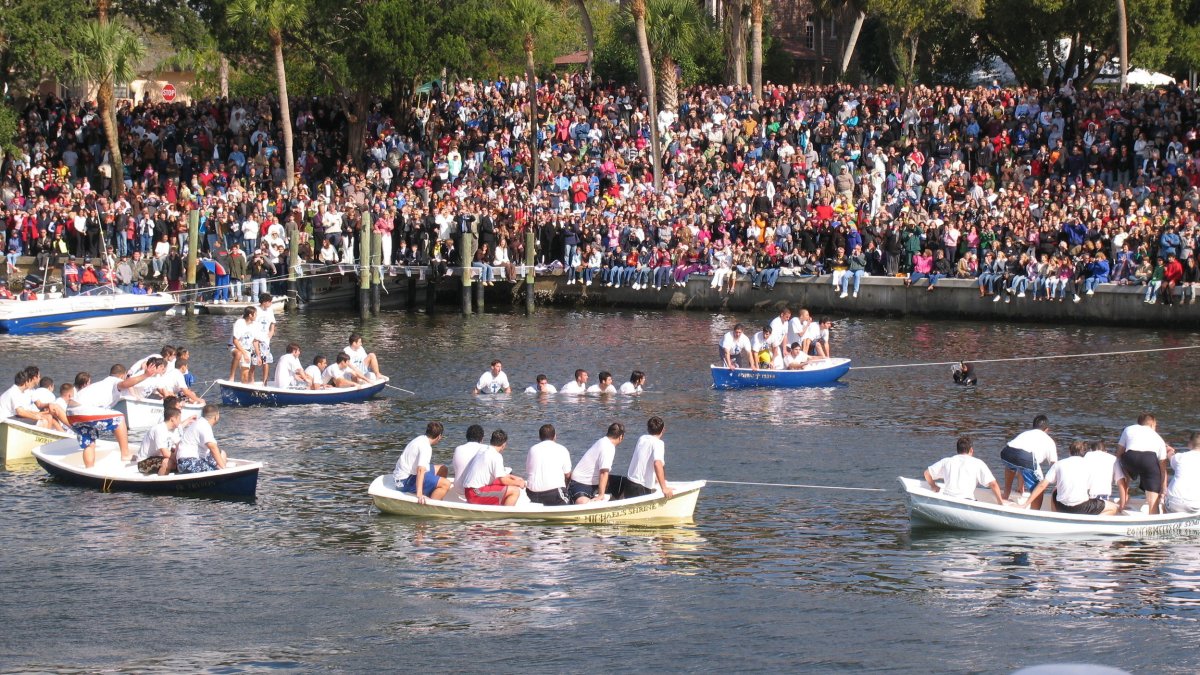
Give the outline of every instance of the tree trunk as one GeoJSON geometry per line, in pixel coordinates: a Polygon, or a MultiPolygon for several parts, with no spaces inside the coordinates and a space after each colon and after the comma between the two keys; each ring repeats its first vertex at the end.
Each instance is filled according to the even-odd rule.
{"type": "Polygon", "coordinates": [[[1128,74],[1128,26],[1125,0],[1117,0],[1116,4],[1117,14],[1117,32],[1120,67],[1120,74],[1119,87],[1122,94],[1127,90],[1128,86],[1127,78],[1128,74]]]}
{"type": "Polygon", "coordinates": [[[363,145],[370,102],[370,93],[365,89],[359,88],[353,95],[349,117],[347,153],[351,158],[355,166],[361,169],[364,164],[364,149],[363,145]]]}
{"type": "Polygon", "coordinates": [[[537,138],[539,126],[539,115],[537,105],[537,93],[535,75],[534,46],[534,39],[532,34],[526,34],[524,42],[526,61],[527,95],[529,99],[530,119],[530,139],[529,143],[531,156],[530,179],[530,188],[534,189],[539,182],[540,176],[539,148],[537,146],[537,138]]]}
{"type": "Polygon", "coordinates": [[[664,56],[660,63],[659,99],[663,108],[674,111],[678,109],[678,80],[677,65],[670,56],[664,56]]]}
{"type": "Polygon", "coordinates": [[[761,99],[762,95],[763,39],[763,24],[764,4],[766,0],[750,0],[751,16],[751,80],[754,99],[761,99]]]}
{"type": "Polygon", "coordinates": [[[594,28],[590,16],[584,0],[575,0],[575,5],[580,15],[581,25],[583,30],[587,48],[587,61],[585,69],[585,74],[589,87],[592,80],[595,45],[595,39],[594,28]]]}
{"type": "Polygon", "coordinates": [[[111,191],[114,199],[124,193],[124,175],[123,160],[119,143],[118,127],[115,112],[115,100],[114,89],[111,76],[109,76],[98,85],[97,96],[97,106],[106,137],[110,157],[111,175],[111,191]]]}
{"type": "Polygon", "coordinates": [[[270,36],[273,45],[281,119],[284,141],[285,168],[286,174],[285,184],[289,191],[294,187],[295,177],[295,158],[294,154],[292,120],[290,114],[290,107],[287,88],[287,79],[282,47],[282,35],[274,31],[270,36]]]}
{"type": "Polygon", "coordinates": [[[1098,57],[1086,67],[1088,68],[1082,70],[1074,85],[1077,91],[1085,87],[1089,87],[1099,74],[1103,66],[1112,58],[1111,50],[1107,49],[1099,53],[1098,57]]]}
{"type": "Polygon", "coordinates": [[[662,161],[658,128],[658,109],[655,77],[645,24],[646,12],[644,0],[632,0],[630,6],[635,22],[635,31],[638,47],[639,74],[643,91],[646,92],[649,109],[649,119],[654,188],[657,193],[661,188],[662,161]]]}
{"type": "Polygon", "coordinates": [[[866,12],[860,10],[857,14],[853,25],[842,57],[840,69],[840,74],[844,77],[850,66],[860,34],[866,16],[866,12]]]}
{"type": "Polygon", "coordinates": [[[727,58],[725,76],[726,82],[740,87],[745,85],[747,81],[746,64],[746,34],[743,13],[744,0],[725,0],[723,5],[724,13],[725,49],[727,58]]]}
{"type": "Polygon", "coordinates": [[[222,53],[219,58],[219,93],[221,98],[228,99],[229,95],[229,59],[222,53]]]}

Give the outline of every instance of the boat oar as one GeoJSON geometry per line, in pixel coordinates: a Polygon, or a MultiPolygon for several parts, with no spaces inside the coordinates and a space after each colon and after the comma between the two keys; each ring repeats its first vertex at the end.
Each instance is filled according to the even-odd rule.
{"type": "Polygon", "coordinates": [[[385,384],[385,387],[399,391],[408,394],[412,395],[416,395],[415,392],[388,384],[385,384]]]}

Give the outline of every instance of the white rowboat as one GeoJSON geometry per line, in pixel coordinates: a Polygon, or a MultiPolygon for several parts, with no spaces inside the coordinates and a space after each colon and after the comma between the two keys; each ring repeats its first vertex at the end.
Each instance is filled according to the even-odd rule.
{"type": "Polygon", "coordinates": [[[1200,533],[1200,513],[1182,513],[1151,515],[1140,512],[1141,500],[1131,501],[1125,513],[1109,516],[1083,515],[1049,511],[1051,495],[1047,494],[1041,510],[1031,510],[1009,504],[997,505],[990,490],[977,490],[975,500],[948,497],[930,490],[923,481],[900,477],[900,481],[907,503],[911,527],[916,528],[927,527],[1028,535],[1102,535],[1136,537],[1194,533],[1200,533]]]}
{"type": "Polygon", "coordinates": [[[74,431],[65,432],[38,427],[16,418],[0,420],[0,460],[4,463],[33,460],[32,450],[42,445],[66,438],[75,438],[74,431]]]}
{"type": "Polygon", "coordinates": [[[566,523],[598,523],[673,524],[691,522],[701,489],[706,485],[705,481],[669,482],[675,494],[669,499],[661,492],[625,500],[594,502],[587,504],[549,507],[535,503],[501,506],[476,505],[456,500],[429,500],[423,505],[418,503],[415,495],[397,491],[391,474],[375,478],[368,491],[377,507],[385,513],[408,516],[465,520],[521,520],[566,523]]]}

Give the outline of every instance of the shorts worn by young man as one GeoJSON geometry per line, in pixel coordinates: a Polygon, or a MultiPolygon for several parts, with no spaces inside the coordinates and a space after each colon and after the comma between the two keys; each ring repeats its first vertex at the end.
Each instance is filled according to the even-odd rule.
{"type": "MultiPolygon", "coordinates": [[[[1009,442],[1002,451],[1000,457],[1006,468],[1002,494],[1005,500],[1009,499],[1013,480],[1018,474],[1021,478],[1020,492],[1030,492],[1043,478],[1041,465],[1045,463],[1054,464],[1058,459],[1056,445],[1047,432],[1049,425],[1046,415],[1037,415],[1034,420],[1031,429],[1024,431],[1009,442]]],[[[1035,509],[1040,508],[1040,502],[1032,505],[1035,509]]]]}
{"type": "MultiPolygon", "coordinates": [[[[1162,513],[1162,497],[1167,473],[1166,468],[1168,453],[1172,451],[1157,432],[1156,418],[1152,414],[1146,413],[1139,416],[1137,424],[1131,425],[1124,429],[1118,443],[1118,462],[1127,479],[1127,483],[1137,481],[1144,492],[1149,514],[1162,513]]],[[[1122,490],[1121,501],[1122,508],[1128,501],[1127,486],[1122,490]]]]}

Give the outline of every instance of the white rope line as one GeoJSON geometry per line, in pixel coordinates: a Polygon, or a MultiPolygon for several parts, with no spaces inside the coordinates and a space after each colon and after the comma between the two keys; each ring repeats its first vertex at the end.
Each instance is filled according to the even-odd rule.
{"type": "Polygon", "coordinates": [[[851,491],[888,491],[880,488],[848,487],[816,485],[752,482],[711,480],[707,480],[708,483],[735,485],[778,487],[821,489],[851,491]]]}
{"type": "Polygon", "coordinates": [[[1200,345],[1132,350],[1076,354],[1018,357],[991,359],[964,359],[956,361],[860,366],[853,366],[850,370],[859,370],[935,366],[953,366],[965,361],[971,364],[1060,359],[1085,358],[1104,356],[1108,356],[1200,349],[1200,345]]]}

